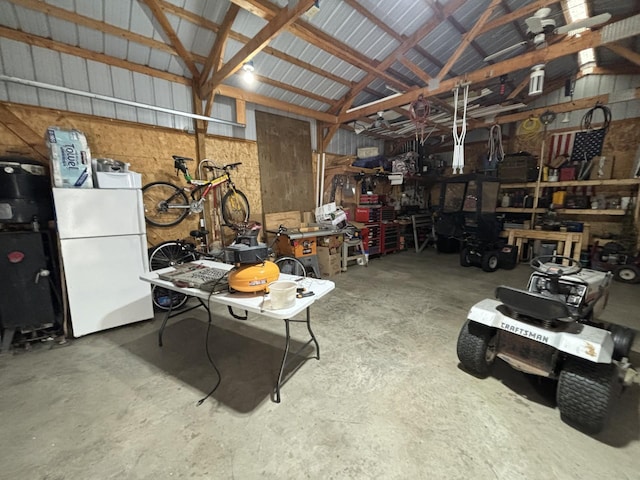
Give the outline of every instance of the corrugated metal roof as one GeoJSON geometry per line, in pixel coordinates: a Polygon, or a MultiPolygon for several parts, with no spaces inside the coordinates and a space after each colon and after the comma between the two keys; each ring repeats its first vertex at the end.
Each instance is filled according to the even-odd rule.
{"type": "MultiPolygon", "coordinates": [[[[313,33],[315,29],[332,38],[339,51],[334,54],[287,31],[282,32],[269,42],[270,48],[296,59],[289,61],[263,50],[253,58],[257,73],[271,81],[253,86],[254,93],[315,111],[327,111],[332,103],[349,94],[350,84],[363,80],[371,66],[390,57],[400,44],[399,36],[408,37],[438,16],[431,5],[421,0],[403,0],[402,4],[385,0],[356,0],[364,9],[393,31],[388,32],[344,0],[321,0],[319,13],[301,23],[313,33]],[[343,54],[347,49],[356,52],[367,66],[351,61],[343,54]],[[304,66],[326,71],[320,74],[304,66]],[[313,92],[309,97],[300,91],[313,92]]],[[[77,46],[87,51],[87,55],[100,54],[189,79],[192,75],[184,61],[171,53],[167,35],[144,3],[136,0],[44,0],[46,4],[93,21],[104,22],[105,29],[117,27],[147,39],[140,42],[124,34],[110,33],[15,4],[10,0],[0,1],[0,25],[11,30],[49,39],[59,45],[77,46]]],[[[111,65],[24,43],[2,36],[0,40],[2,74],[191,111],[190,89],[187,85],[128,71],[116,62],[111,65]]],[[[197,68],[202,68],[203,58],[208,56],[218,35],[209,26],[222,24],[230,4],[229,0],[158,0],[170,24],[186,49],[197,58],[197,68]]],[[[454,21],[442,21],[413,48],[405,52],[404,56],[431,77],[436,77],[440,69],[457,50],[462,38],[459,28],[470,30],[489,4],[490,0],[465,1],[453,14],[454,21]]],[[[191,123],[188,119],[169,119],[167,115],[126,106],[28,87],[0,82],[2,99],[86,111],[96,114],[185,128],[191,123]]],[[[482,58],[485,53],[493,53],[523,40],[524,18],[520,18],[476,38],[455,63],[447,77],[471,72],[487,65],[482,58]]],[[[250,39],[269,22],[240,8],[224,53],[224,62],[229,61],[244,45],[238,34],[250,39]]],[[[616,16],[627,16],[639,8],[634,0],[590,0],[592,15],[607,11],[616,16]]],[[[387,87],[388,79],[379,77],[357,94],[353,105],[365,104],[393,94],[387,87]]],[[[410,87],[424,87],[424,81],[395,58],[393,64],[385,73],[410,87]]],[[[577,70],[575,55],[547,63],[547,78],[559,78],[577,70]]],[[[490,16],[495,19],[530,4],[532,0],[503,0],[490,16]]],[[[596,56],[603,65],[617,66],[621,58],[601,47],[596,56]]],[[[559,26],[565,23],[559,4],[552,4],[550,16],[559,26]]],[[[640,49],[640,40],[636,37],[619,43],[632,51],[640,49]]],[[[237,88],[248,88],[234,75],[223,82],[237,88]]],[[[527,74],[526,70],[509,75],[511,84],[517,84],[527,74]]],[[[221,108],[219,113],[232,121],[235,115],[232,108],[221,108]]],[[[270,4],[285,8],[289,0],[279,0],[270,4]]],[[[529,45],[511,54],[514,58],[533,46],[529,45]]],[[[502,101],[494,93],[486,101],[502,101]]],[[[436,5],[445,7],[451,2],[440,0],[436,5]]],[[[495,89],[497,78],[487,83],[495,89]]]]}

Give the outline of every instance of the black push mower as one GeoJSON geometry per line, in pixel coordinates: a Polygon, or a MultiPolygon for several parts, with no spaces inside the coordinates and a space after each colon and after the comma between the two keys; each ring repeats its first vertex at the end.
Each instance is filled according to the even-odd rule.
{"type": "Polygon", "coordinates": [[[495,272],[498,268],[513,269],[517,263],[518,254],[516,246],[509,245],[499,236],[503,226],[495,212],[499,190],[499,183],[496,178],[477,174],[469,174],[448,178],[442,184],[438,211],[435,217],[436,245],[439,252],[444,253],[460,252],[460,265],[464,267],[477,266],[488,272],[495,272]]]}

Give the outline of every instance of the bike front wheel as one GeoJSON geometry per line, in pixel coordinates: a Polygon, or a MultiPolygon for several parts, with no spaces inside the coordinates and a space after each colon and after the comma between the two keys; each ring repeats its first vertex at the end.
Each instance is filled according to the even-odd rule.
{"type": "Polygon", "coordinates": [[[297,259],[293,257],[279,257],[275,262],[279,269],[281,273],[297,276],[306,277],[306,270],[303,264],[297,259]]]}
{"type": "MultiPolygon", "coordinates": [[[[196,260],[196,254],[192,251],[193,247],[191,244],[177,241],[168,241],[160,244],[154,247],[150,250],[149,261],[149,266],[150,270],[156,270],[196,260]]],[[[153,286],[152,291],[152,301],[155,307],[160,310],[173,310],[181,308],[188,300],[187,295],[157,286],[153,286]]]]}
{"type": "Polygon", "coordinates": [[[167,241],[155,246],[150,250],[149,261],[149,267],[151,271],[193,261],[197,259],[193,244],[180,241],[167,241]]]}
{"type": "Polygon", "coordinates": [[[153,182],[142,187],[143,200],[145,220],[151,225],[159,227],[170,227],[178,224],[190,213],[190,203],[187,196],[183,190],[176,185],[166,182],[153,182]]]}
{"type": "Polygon", "coordinates": [[[248,221],[250,213],[249,203],[245,194],[239,190],[229,189],[222,198],[221,205],[222,216],[224,221],[227,225],[235,225],[245,223],[248,221]]]}

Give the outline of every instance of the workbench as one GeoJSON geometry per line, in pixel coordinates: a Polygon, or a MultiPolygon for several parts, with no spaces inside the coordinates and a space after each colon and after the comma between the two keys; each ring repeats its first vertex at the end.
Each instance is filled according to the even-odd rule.
{"type": "Polygon", "coordinates": [[[507,244],[518,246],[518,250],[520,257],[522,254],[522,249],[524,242],[531,240],[546,240],[558,242],[558,254],[563,256],[572,258],[579,262],[583,241],[583,232],[572,232],[552,231],[538,230],[516,229],[505,229],[500,236],[508,237],[507,244]]]}

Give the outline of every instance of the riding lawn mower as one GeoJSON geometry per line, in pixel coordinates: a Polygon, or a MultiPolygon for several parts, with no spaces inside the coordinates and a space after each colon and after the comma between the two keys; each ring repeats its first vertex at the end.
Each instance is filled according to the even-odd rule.
{"type": "Polygon", "coordinates": [[[526,290],[502,286],[496,288],[496,299],[485,299],[472,306],[458,337],[457,354],[462,366],[469,372],[481,378],[489,375],[497,357],[513,368],[528,374],[557,380],[556,400],[562,419],[567,423],[587,433],[598,433],[605,427],[616,398],[623,388],[640,382],[640,376],[630,364],[629,357],[635,334],[635,330],[598,320],[607,303],[613,273],[582,268],[581,264],[572,258],[553,255],[536,257],[530,263],[534,271],[530,276],[526,290]]]}

